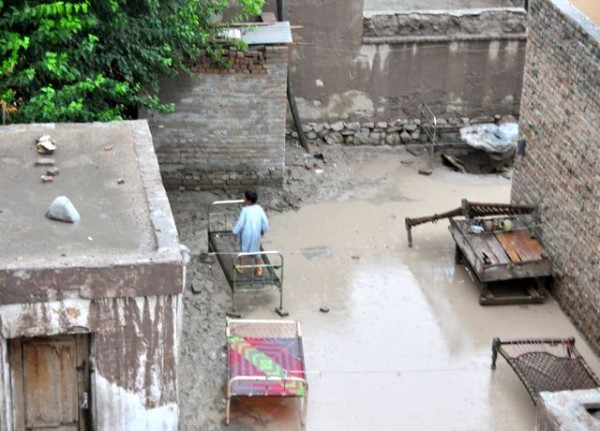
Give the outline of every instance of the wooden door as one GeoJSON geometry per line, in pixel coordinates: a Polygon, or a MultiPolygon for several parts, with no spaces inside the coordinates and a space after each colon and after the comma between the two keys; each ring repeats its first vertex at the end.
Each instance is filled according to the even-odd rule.
{"type": "Polygon", "coordinates": [[[35,338],[22,338],[9,340],[9,359],[11,367],[12,398],[14,417],[14,430],[26,430],[81,431],[87,429],[88,412],[90,411],[89,387],[89,344],[87,335],[62,335],[53,337],[35,338]]]}

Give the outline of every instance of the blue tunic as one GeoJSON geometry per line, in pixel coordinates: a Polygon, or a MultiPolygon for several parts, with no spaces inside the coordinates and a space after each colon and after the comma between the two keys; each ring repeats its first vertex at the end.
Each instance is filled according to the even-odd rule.
{"type": "Polygon", "coordinates": [[[241,252],[259,252],[260,250],[261,234],[267,231],[269,227],[265,213],[261,206],[257,204],[254,204],[243,207],[238,220],[233,230],[234,234],[239,237],[241,245],[241,252]]]}

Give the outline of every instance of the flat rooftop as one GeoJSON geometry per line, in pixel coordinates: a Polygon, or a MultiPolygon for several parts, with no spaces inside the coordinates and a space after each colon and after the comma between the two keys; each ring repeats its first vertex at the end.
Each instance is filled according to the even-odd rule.
{"type": "Polygon", "coordinates": [[[0,240],[0,261],[18,261],[41,258],[54,260],[77,255],[95,256],[117,253],[145,252],[155,250],[157,246],[142,180],[139,171],[135,141],[144,137],[145,122],[121,122],[117,123],[73,124],[42,124],[5,126],[0,128],[0,160],[4,169],[0,178],[0,222],[4,227],[0,240]],[[81,220],[73,224],[48,219],[45,215],[52,201],[59,196],[68,196],[81,215],[81,220]],[[56,141],[57,148],[53,155],[39,155],[36,150],[36,139],[47,133],[56,141]],[[40,158],[52,158],[60,172],[52,183],[44,183],[41,178],[51,166],[35,166],[40,158]]]}
{"type": "Polygon", "coordinates": [[[181,291],[176,279],[181,277],[182,258],[177,232],[166,193],[163,186],[150,132],[146,120],[104,123],[8,125],[0,127],[0,159],[3,169],[0,175],[0,222],[3,228],[0,238],[0,303],[13,303],[51,299],[58,290],[78,292],[84,297],[128,296],[181,291]],[[51,220],[45,214],[57,196],[67,196],[82,217],[74,223],[51,220]],[[49,134],[58,147],[52,155],[40,155],[36,150],[36,140],[43,134],[49,134]],[[41,158],[54,160],[54,167],[60,169],[53,182],[41,181],[51,166],[38,165],[41,158]]]}

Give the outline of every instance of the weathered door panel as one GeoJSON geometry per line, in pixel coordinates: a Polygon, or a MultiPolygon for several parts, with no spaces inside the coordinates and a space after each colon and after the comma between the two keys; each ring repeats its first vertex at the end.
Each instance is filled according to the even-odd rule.
{"type": "Polygon", "coordinates": [[[86,429],[86,418],[87,410],[80,408],[80,403],[89,387],[88,346],[88,338],[84,335],[69,335],[43,338],[24,338],[11,340],[10,347],[14,415],[15,421],[14,428],[39,431],[46,430],[80,431],[86,429]]]}

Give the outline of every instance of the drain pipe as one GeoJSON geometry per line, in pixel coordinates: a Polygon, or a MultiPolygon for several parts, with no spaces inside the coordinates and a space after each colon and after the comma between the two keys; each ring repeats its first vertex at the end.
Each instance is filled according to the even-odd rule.
{"type": "MultiPolygon", "coordinates": [[[[303,129],[301,121],[297,107],[296,101],[291,84],[291,80],[289,64],[288,63],[287,80],[287,96],[290,107],[291,112],[301,146],[306,152],[310,152],[303,129]]],[[[283,0],[277,0],[277,21],[284,21],[284,4],[283,0]]]]}

